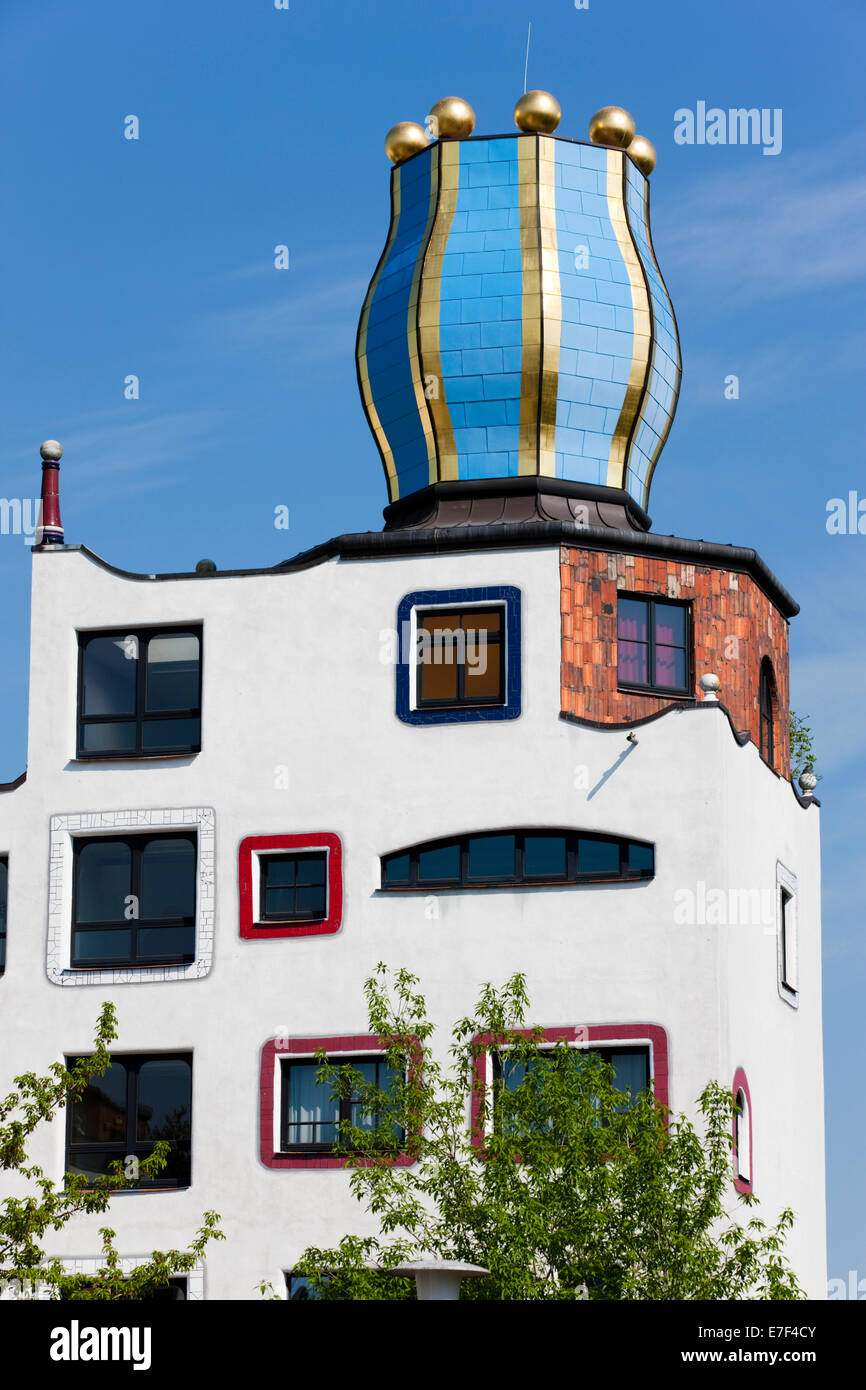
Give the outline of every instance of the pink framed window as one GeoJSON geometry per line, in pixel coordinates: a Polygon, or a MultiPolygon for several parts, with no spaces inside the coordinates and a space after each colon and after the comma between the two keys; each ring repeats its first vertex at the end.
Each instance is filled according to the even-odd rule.
{"type": "Polygon", "coordinates": [[[329,934],[339,931],[342,918],[342,862],[341,841],[336,834],[327,831],[303,834],[250,836],[241,841],[238,862],[240,937],[247,940],[329,934]]]}
{"type": "MultiPolygon", "coordinates": [[[[611,1024],[546,1028],[542,1030],[544,1041],[553,1044],[563,1040],[580,1049],[635,1057],[644,1050],[648,1058],[648,1075],[657,1101],[666,1109],[669,1104],[669,1082],[668,1041],[665,1029],[658,1025],[644,1024],[611,1024]]],[[[474,1039],[475,1043],[490,1050],[479,1053],[475,1062],[475,1078],[471,1106],[471,1119],[475,1146],[480,1149],[484,1144],[478,1121],[483,1111],[487,1086],[492,1078],[494,1040],[491,1034],[478,1034],[474,1039]]],[[[518,1030],[521,1036],[530,1037],[533,1030],[518,1030]]]]}
{"type": "MultiPolygon", "coordinates": [[[[323,1114],[322,1109],[311,1102],[309,1085],[302,1085],[297,1097],[292,1096],[289,1069],[295,1063],[308,1072],[316,1064],[316,1052],[324,1048],[330,1060],[373,1064],[383,1062],[385,1040],[374,1033],[304,1038],[283,1037],[269,1040],[262,1046],[260,1074],[260,1158],[264,1166],[273,1169],[338,1169],[353,1165],[350,1156],[327,1152],[322,1141],[333,1140],[336,1114],[323,1114]],[[321,1128],[310,1135],[309,1151],[303,1152],[297,1141],[301,1136],[293,1131],[302,1127],[312,1128],[315,1123],[321,1128]]],[[[416,1160],[404,1150],[388,1162],[393,1166],[410,1166],[416,1160]]],[[[417,1039],[413,1039],[413,1058],[409,1067],[420,1065],[420,1049],[417,1039]]],[[[370,1160],[359,1157],[355,1166],[365,1166],[370,1160]]]]}
{"type": "Polygon", "coordinates": [[[735,1074],[733,1084],[733,1092],[735,1103],[732,1126],[734,1183],[737,1191],[742,1193],[753,1192],[753,1162],[752,1107],[748,1081],[744,1069],[738,1068],[735,1074]]]}

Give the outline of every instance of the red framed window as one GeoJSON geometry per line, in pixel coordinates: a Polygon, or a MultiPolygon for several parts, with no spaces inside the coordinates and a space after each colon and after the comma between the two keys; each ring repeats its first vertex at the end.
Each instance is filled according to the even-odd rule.
{"type": "Polygon", "coordinates": [[[240,936],[245,939],[304,936],[334,933],[339,930],[342,918],[342,855],[340,838],[330,831],[305,834],[249,836],[242,840],[239,849],[239,882],[240,936]]]}
{"type": "MultiPolygon", "coordinates": [[[[625,1055],[647,1050],[649,1078],[657,1101],[666,1109],[669,1104],[668,1040],[665,1029],[658,1025],[644,1024],[610,1024],[546,1028],[542,1030],[544,1042],[552,1044],[563,1041],[586,1051],[596,1051],[609,1058],[618,1053],[625,1055]]],[[[488,1050],[480,1052],[475,1061],[475,1078],[471,1106],[471,1119],[475,1146],[479,1149],[484,1145],[479,1123],[484,1107],[487,1086],[492,1082],[495,1067],[493,1037],[489,1034],[477,1034],[473,1042],[488,1050]]],[[[517,1030],[520,1036],[531,1038],[533,1030],[517,1030]]]]}
{"type": "MultiPolygon", "coordinates": [[[[336,1121],[342,1117],[345,1107],[335,1106],[335,1115],[327,1114],[304,1093],[310,1088],[303,1082],[299,1090],[298,1103],[304,1108],[296,1113],[288,1108],[296,1102],[292,1090],[292,1068],[305,1071],[316,1062],[316,1053],[323,1049],[334,1063],[347,1062],[360,1069],[374,1065],[383,1072],[385,1040],[374,1033],[318,1037],[278,1038],[269,1040],[262,1046],[260,1076],[260,1158],[265,1167],[276,1169],[346,1168],[349,1155],[330,1152],[336,1133],[336,1121]],[[306,1143],[298,1129],[309,1125],[317,1127],[306,1143]]],[[[409,1153],[401,1152],[389,1162],[394,1166],[409,1166],[415,1161],[409,1153]]],[[[363,1165],[369,1161],[359,1156],[357,1166],[363,1165]]],[[[417,1065],[417,1061],[410,1060],[409,1067],[417,1065]]],[[[383,1084],[377,1075],[376,1084],[383,1084]]]]}
{"type": "Polygon", "coordinates": [[[732,1156],[735,1188],[740,1193],[752,1192],[754,1176],[753,1165],[752,1106],[748,1081],[744,1069],[738,1068],[734,1076],[733,1091],[735,1106],[732,1124],[732,1156]]]}

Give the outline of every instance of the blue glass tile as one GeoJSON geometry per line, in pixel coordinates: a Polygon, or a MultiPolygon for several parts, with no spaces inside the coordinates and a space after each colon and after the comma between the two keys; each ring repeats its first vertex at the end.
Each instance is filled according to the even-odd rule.
{"type": "Polygon", "coordinates": [[[463,370],[471,374],[492,373],[501,373],[503,369],[503,350],[499,348],[485,348],[466,351],[463,356],[463,370]]]}
{"type": "Polygon", "coordinates": [[[477,401],[484,399],[484,380],[480,377],[463,377],[446,378],[446,396],[449,401],[477,401]]]}
{"type": "MultiPolygon", "coordinates": [[[[508,347],[520,345],[522,338],[522,326],[520,322],[515,320],[489,322],[476,326],[480,334],[480,346],[493,347],[497,346],[508,347]]],[[[475,344],[466,344],[467,347],[475,344]]]]}
{"type": "Polygon", "coordinates": [[[483,378],[484,386],[484,395],[486,399],[501,399],[512,395],[519,400],[521,380],[520,374],[504,374],[497,376],[487,376],[483,378]]]}
{"type": "Polygon", "coordinates": [[[503,451],[505,456],[501,463],[507,462],[507,451],[518,446],[517,426],[504,425],[496,427],[487,427],[487,447],[490,452],[503,451]]]}
{"type": "Polygon", "coordinates": [[[503,318],[502,309],[503,302],[501,298],[494,297],[492,298],[479,298],[463,299],[462,304],[462,318],[464,322],[491,320],[503,318]]]}
{"type": "Polygon", "coordinates": [[[580,375],[605,379],[611,379],[613,371],[614,359],[610,356],[604,356],[588,351],[578,351],[578,371],[580,375]]]}
{"type": "Polygon", "coordinates": [[[503,369],[505,373],[514,372],[520,372],[522,369],[522,363],[523,351],[522,347],[511,347],[503,350],[503,369]]]}
{"type": "Polygon", "coordinates": [[[576,402],[570,405],[568,424],[572,428],[593,431],[603,433],[606,428],[606,413],[603,408],[576,402]]]}
{"type": "Polygon", "coordinates": [[[466,404],[463,408],[465,412],[465,424],[469,426],[497,426],[511,423],[508,418],[508,406],[512,403],[504,400],[493,401],[474,401],[466,404]]]}
{"type": "Polygon", "coordinates": [[[453,325],[440,325],[440,349],[443,350],[481,347],[484,342],[483,336],[483,326],[478,324],[455,324],[453,325]]]}

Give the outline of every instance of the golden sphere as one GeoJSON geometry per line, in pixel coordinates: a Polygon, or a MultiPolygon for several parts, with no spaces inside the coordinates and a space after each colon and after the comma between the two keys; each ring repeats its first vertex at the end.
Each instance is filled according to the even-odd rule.
{"type": "Polygon", "coordinates": [[[437,101],[430,110],[427,120],[428,128],[433,139],[441,137],[462,138],[471,135],[476,121],[475,113],[469,103],[458,97],[450,96],[437,101]]]}
{"type": "Polygon", "coordinates": [[[634,136],[629,145],[627,152],[644,175],[649,177],[656,165],[657,159],[657,153],[653,144],[645,137],[639,134],[634,136]]]}
{"type": "Polygon", "coordinates": [[[598,110],[589,123],[589,133],[591,141],[598,144],[624,149],[629,147],[635,133],[635,124],[632,116],[622,108],[615,106],[609,106],[598,110]]]}
{"type": "Polygon", "coordinates": [[[534,90],[524,94],[517,102],[514,113],[515,122],[521,131],[534,133],[549,134],[555,131],[561,120],[561,108],[556,99],[548,92],[540,90],[534,90]]]}
{"type": "Polygon", "coordinates": [[[397,123],[388,133],[385,139],[385,148],[387,156],[394,165],[400,164],[429,145],[429,137],[422,126],[414,122],[397,123]]]}

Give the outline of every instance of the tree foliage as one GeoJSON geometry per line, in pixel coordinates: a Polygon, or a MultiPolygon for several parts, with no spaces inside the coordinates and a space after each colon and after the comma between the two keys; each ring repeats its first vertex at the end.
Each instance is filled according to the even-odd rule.
{"type": "MultiPolygon", "coordinates": [[[[46,1257],[42,1248],[46,1233],[62,1229],[75,1215],[106,1212],[113,1191],[135,1185],[124,1174],[122,1161],[114,1162],[109,1175],[96,1178],[83,1174],[66,1174],[61,1185],[46,1176],[42,1168],[28,1159],[28,1140],[40,1124],[52,1122],[69,1101],[80,1099],[92,1078],[103,1074],[112,1063],[108,1045],[118,1036],[115,1007],[106,1001],[96,1024],[93,1055],[81,1059],[69,1068],[56,1061],[44,1077],[30,1071],[14,1079],[15,1088],[0,1103],[0,1169],[14,1172],[31,1184],[32,1191],[25,1197],[7,1196],[0,1204],[0,1283],[15,1280],[23,1290],[39,1288],[49,1297],[69,1299],[119,1300],[142,1299],[165,1287],[172,1276],[190,1271],[211,1239],[224,1239],[216,1212],[206,1211],[202,1225],[186,1250],[153,1251],[150,1259],[125,1272],[113,1243],[116,1233],[109,1227],[100,1228],[103,1262],[96,1274],[68,1274],[60,1260],[46,1257]]],[[[152,1178],[165,1167],[170,1149],[168,1142],[158,1141],[150,1155],[138,1161],[141,1174],[152,1178]]]]}
{"type": "Polygon", "coordinates": [[[614,1084],[613,1069],[595,1054],[561,1043],[543,1046],[542,1031],[525,1027],[528,1002],[524,976],[515,974],[502,989],[484,986],[474,1015],[454,1024],[449,1064],[440,1063],[432,1048],[433,1029],[415,976],[380,965],[365,986],[371,1031],[379,1035],[396,1076],[388,1091],[380,1090],[349,1065],[332,1064],[320,1053],[319,1080],[357,1101],[356,1124],[342,1121],[340,1147],[351,1170],[350,1189],[378,1226],[377,1236],[346,1235],[334,1249],[308,1248],[294,1268],[311,1280],[311,1296],[332,1299],[401,1299],[415,1296],[412,1282],[386,1272],[406,1260],[436,1258],[469,1262],[490,1270],[489,1277],[463,1280],[461,1298],[485,1300],[646,1300],[793,1299],[804,1297],[782,1251],[794,1215],[786,1210],[773,1227],[742,1211],[757,1199],[734,1193],[732,1177],[732,1096],[717,1083],[707,1084],[699,1100],[702,1134],[686,1116],[666,1114],[649,1091],[628,1097],[614,1084]],[[492,1048],[505,1058],[514,1084],[487,1085],[477,1096],[479,1069],[492,1048]],[[475,1088],[478,1117],[468,1122],[475,1088]],[[394,1163],[402,1153],[412,1163],[394,1163]]]}

